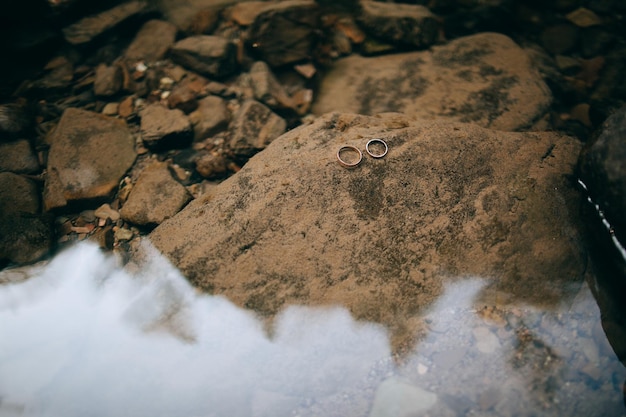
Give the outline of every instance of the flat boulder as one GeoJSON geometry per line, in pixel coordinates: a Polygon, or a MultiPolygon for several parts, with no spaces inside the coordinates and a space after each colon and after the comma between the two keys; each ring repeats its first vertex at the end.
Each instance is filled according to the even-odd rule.
{"type": "Polygon", "coordinates": [[[247,39],[248,45],[261,59],[273,67],[277,67],[310,59],[317,37],[315,29],[317,23],[319,11],[316,2],[312,0],[286,0],[278,2],[272,2],[260,13],[256,16],[248,31],[247,39]]]}
{"type": "Polygon", "coordinates": [[[312,108],[312,112],[319,115],[331,111],[350,112],[371,115],[383,112],[402,112],[411,116],[429,119],[444,117],[450,120],[473,123],[499,130],[519,130],[528,128],[546,113],[552,99],[550,91],[524,51],[508,37],[493,33],[484,33],[460,38],[427,51],[395,54],[368,58],[355,55],[338,60],[324,77],[312,108]]]}
{"type": "MultiPolygon", "coordinates": [[[[269,317],[287,304],[344,305],[359,319],[381,322],[397,333],[441,294],[445,281],[476,275],[488,281],[481,298],[498,296],[498,303],[517,302],[549,304],[561,301],[582,285],[586,257],[577,228],[580,197],[571,179],[580,149],[578,140],[555,133],[518,133],[487,130],[476,125],[414,119],[400,114],[384,114],[377,117],[332,113],[282,135],[254,157],[241,170],[150,233],[150,240],[195,285],[269,317]],[[349,170],[338,164],[337,153],[341,146],[356,146],[364,155],[358,167],[349,170]],[[372,158],[364,151],[367,141],[379,137],[388,143],[388,154],[381,158],[372,158]]],[[[377,155],[382,149],[369,149],[377,155]]]]}
{"type": "Polygon", "coordinates": [[[46,210],[59,209],[73,203],[107,198],[114,192],[120,180],[135,160],[134,139],[125,123],[90,111],[74,108],[68,108],[64,112],[57,126],[47,139],[50,145],[44,191],[44,206],[46,210]]]}

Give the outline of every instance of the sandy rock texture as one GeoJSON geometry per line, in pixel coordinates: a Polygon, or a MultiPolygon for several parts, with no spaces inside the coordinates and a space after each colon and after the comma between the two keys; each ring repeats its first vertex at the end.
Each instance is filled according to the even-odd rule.
{"type": "Polygon", "coordinates": [[[371,115],[383,112],[402,112],[410,116],[430,119],[444,117],[450,120],[469,122],[499,130],[517,130],[528,128],[546,112],[552,100],[550,91],[524,51],[507,36],[494,33],[483,33],[457,39],[427,51],[404,53],[374,57],[365,57],[354,55],[338,60],[322,80],[312,111],[318,115],[331,111],[340,111],[371,115]]]}
{"type": "Polygon", "coordinates": [[[357,318],[385,323],[397,336],[407,325],[407,318],[423,310],[439,295],[444,280],[474,274],[492,280],[483,297],[496,291],[501,302],[520,300],[536,303],[550,303],[562,298],[568,283],[579,282],[584,270],[584,256],[571,207],[577,207],[579,197],[570,180],[580,146],[576,140],[553,133],[511,133],[491,131],[474,125],[417,120],[398,114],[384,114],[377,117],[334,113],[282,135],[249,161],[241,171],[155,229],[149,240],[196,285],[215,294],[223,294],[240,305],[270,316],[286,304],[338,304],[347,306],[357,318]],[[383,138],[389,145],[389,154],[380,160],[366,156],[356,169],[343,169],[335,157],[340,146],[353,145],[362,149],[372,137],[383,138]]]}

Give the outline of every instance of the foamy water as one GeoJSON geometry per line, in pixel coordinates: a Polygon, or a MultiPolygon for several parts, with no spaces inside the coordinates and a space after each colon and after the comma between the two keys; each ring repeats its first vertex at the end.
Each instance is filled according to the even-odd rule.
{"type": "Polygon", "coordinates": [[[485,283],[479,279],[467,279],[450,286],[424,318],[433,330],[401,364],[393,362],[387,330],[379,324],[356,322],[343,307],[320,308],[293,306],[286,309],[267,327],[252,312],[240,309],[224,298],[197,293],[169,263],[157,255],[137,274],[130,275],[94,246],[83,244],[67,250],[25,282],[0,285],[0,416],[335,416],[475,415],[582,415],[589,410],[605,410],[604,415],[624,415],[619,388],[626,374],[613,356],[573,340],[571,320],[597,320],[598,311],[587,312],[589,300],[585,294],[563,311],[544,313],[525,308],[519,319],[523,323],[543,313],[538,330],[524,324],[534,338],[531,346],[520,350],[520,337],[513,325],[494,327],[476,315],[474,299],[485,283]],[[595,365],[598,375],[591,383],[578,364],[595,365]],[[545,319],[559,315],[554,323],[545,319]]]}

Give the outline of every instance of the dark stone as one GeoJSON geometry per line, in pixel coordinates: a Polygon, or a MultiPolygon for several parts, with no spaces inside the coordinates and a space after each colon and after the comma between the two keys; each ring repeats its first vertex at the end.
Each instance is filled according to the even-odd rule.
{"type": "Polygon", "coordinates": [[[604,28],[599,26],[595,26],[589,28],[583,29],[581,35],[581,52],[584,57],[589,58],[605,53],[615,40],[615,36],[604,28]]]}
{"type": "Polygon", "coordinates": [[[248,32],[248,45],[260,58],[271,66],[275,67],[310,59],[316,36],[314,30],[317,26],[318,8],[315,2],[310,0],[288,0],[275,3],[275,5],[258,15],[248,32]]]}
{"type": "Polygon", "coordinates": [[[30,144],[27,140],[20,140],[6,143],[0,143],[0,172],[7,171],[20,174],[33,174],[38,172],[40,168],[38,160],[30,144]]]}
{"type": "Polygon", "coordinates": [[[39,187],[33,181],[19,175],[5,172],[0,174],[0,260],[21,263],[27,263],[35,261],[46,255],[52,249],[53,236],[50,218],[41,214],[41,207],[39,187]]]}
{"type": "Polygon", "coordinates": [[[594,202],[599,205],[605,216],[614,228],[615,234],[622,243],[626,241],[626,195],[626,151],[626,107],[623,107],[605,121],[601,134],[596,141],[581,154],[580,164],[582,180],[586,184],[589,193],[594,202]]]}
{"type": "Polygon", "coordinates": [[[546,28],[541,35],[542,43],[545,49],[552,54],[563,54],[568,52],[574,48],[578,42],[579,30],[576,26],[568,23],[562,23],[546,28]]]}
{"type": "Polygon", "coordinates": [[[439,24],[437,18],[428,8],[418,5],[388,3],[366,0],[361,3],[361,13],[358,20],[369,34],[389,43],[409,45],[420,49],[431,45],[438,39],[439,24]]]}

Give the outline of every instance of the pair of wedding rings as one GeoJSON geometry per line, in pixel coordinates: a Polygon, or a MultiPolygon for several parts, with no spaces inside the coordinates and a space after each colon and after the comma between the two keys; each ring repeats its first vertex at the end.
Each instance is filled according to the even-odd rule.
{"type": "MultiPolygon", "coordinates": [[[[337,153],[337,157],[339,164],[345,168],[353,168],[357,166],[361,163],[363,156],[361,150],[354,146],[350,145],[345,145],[340,148],[337,153]],[[348,154],[355,154],[353,158],[349,161],[345,160],[344,156],[348,154]]],[[[388,151],[388,146],[384,140],[376,138],[368,141],[364,150],[372,157],[378,159],[384,157],[388,151]],[[372,151],[371,146],[377,144],[383,146],[383,151],[378,153],[372,151]]]]}

